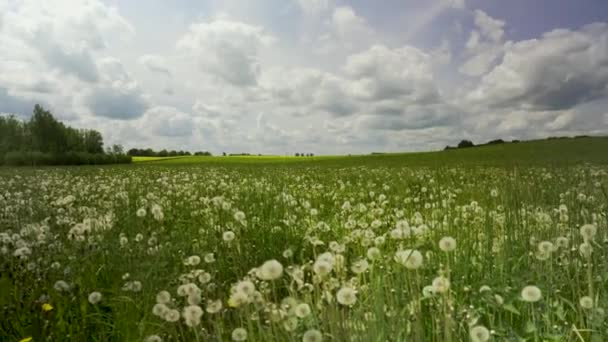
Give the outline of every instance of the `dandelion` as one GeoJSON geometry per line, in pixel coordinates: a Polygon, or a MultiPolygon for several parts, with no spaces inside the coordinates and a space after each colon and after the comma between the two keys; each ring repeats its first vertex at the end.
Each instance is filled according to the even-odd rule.
{"type": "Polygon", "coordinates": [[[139,208],[136,212],[136,216],[140,218],[142,218],[146,216],[146,212],[145,208],[139,208]]]}
{"type": "Polygon", "coordinates": [[[246,216],[244,215],[246,214],[241,211],[236,211],[234,214],[234,219],[237,221],[241,221],[245,220],[246,216]]]}
{"type": "Polygon", "coordinates": [[[206,255],[205,253],[204,259],[205,263],[213,263],[215,262],[215,258],[214,253],[207,253],[206,255]]]}
{"type": "Polygon", "coordinates": [[[351,270],[356,274],[360,274],[364,272],[368,269],[369,263],[364,258],[353,263],[352,267],[351,265],[351,270]]]}
{"type": "Polygon", "coordinates": [[[172,309],[170,309],[166,311],[163,317],[167,322],[177,322],[180,318],[180,314],[178,310],[172,309]]]}
{"type": "Polygon", "coordinates": [[[593,249],[592,245],[586,241],[579,246],[579,251],[582,256],[587,257],[591,256],[593,249]]]}
{"type": "Polygon", "coordinates": [[[147,342],[162,342],[162,338],[160,336],[156,335],[150,335],[146,337],[144,341],[147,342]]]}
{"type": "Polygon", "coordinates": [[[323,340],[322,333],[318,330],[314,329],[310,329],[305,332],[303,336],[302,342],[320,342],[323,340]]]}
{"type": "Polygon", "coordinates": [[[424,287],[422,291],[423,295],[423,297],[428,298],[432,297],[434,292],[433,287],[434,286],[428,285],[424,287]]]}
{"type": "Polygon", "coordinates": [[[491,290],[491,288],[490,287],[486,285],[482,285],[479,290],[480,293],[486,292],[490,292],[491,290]]]}
{"type": "Polygon", "coordinates": [[[237,342],[244,341],[247,339],[247,332],[245,329],[241,328],[237,328],[233,330],[231,336],[233,341],[237,342]]]}
{"type": "Polygon", "coordinates": [[[158,293],[156,297],[156,302],[160,304],[168,304],[171,300],[171,296],[169,292],[164,290],[158,293]]]}
{"type": "Polygon", "coordinates": [[[580,306],[584,309],[592,309],[594,305],[594,302],[592,298],[588,296],[584,296],[580,298],[579,302],[580,306]]]}
{"type": "Polygon", "coordinates": [[[538,251],[541,253],[545,254],[549,254],[554,251],[554,244],[548,241],[543,241],[538,244],[538,251]]]}
{"type": "Polygon", "coordinates": [[[350,306],[351,306],[355,303],[357,299],[355,290],[349,287],[343,287],[337,292],[336,296],[337,302],[343,305],[350,306]]]}
{"type": "Polygon", "coordinates": [[[434,292],[437,293],[444,293],[448,291],[450,287],[450,281],[446,277],[440,276],[435,278],[432,282],[432,287],[434,292]]]}
{"type": "Polygon", "coordinates": [[[185,307],[182,314],[186,324],[187,325],[191,327],[194,327],[200,324],[200,321],[203,314],[203,310],[197,305],[192,305],[185,307]]]}
{"type": "Polygon", "coordinates": [[[564,237],[558,237],[556,240],[556,245],[561,248],[568,248],[569,242],[568,238],[564,237]]]}
{"type": "Polygon", "coordinates": [[[404,266],[408,269],[413,270],[418,268],[422,266],[423,261],[423,257],[421,253],[416,250],[407,249],[405,250],[397,251],[393,259],[404,266]]]}
{"type": "Polygon", "coordinates": [[[236,290],[243,293],[247,295],[252,295],[255,290],[255,286],[251,281],[245,280],[244,281],[240,281],[236,286],[236,290]]]}
{"type": "Polygon", "coordinates": [[[472,328],[471,329],[469,333],[470,333],[470,337],[472,342],[485,342],[489,340],[491,335],[490,336],[490,332],[486,327],[479,325],[472,328]]]}
{"type": "Polygon", "coordinates": [[[283,267],[281,263],[274,259],[265,262],[259,269],[258,277],[263,280],[275,280],[281,277],[283,273],[283,267]]]}
{"type": "Polygon", "coordinates": [[[100,302],[102,298],[102,294],[96,291],[89,294],[88,299],[89,302],[94,305],[100,302]]]}
{"type": "Polygon", "coordinates": [[[529,302],[535,302],[539,301],[542,297],[542,293],[540,289],[535,286],[531,285],[523,288],[521,292],[521,296],[524,301],[529,302]]]}
{"type": "Polygon", "coordinates": [[[42,310],[45,312],[48,312],[53,310],[53,306],[52,305],[48,303],[44,303],[42,306],[42,310]]]}
{"type": "Polygon", "coordinates": [[[201,260],[199,256],[195,255],[189,257],[184,261],[184,265],[189,266],[195,266],[199,264],[201,260]]]}
{"type": "Polygon", "coordinates": [[[296,306],[294,311],[296,316],[299,318],[304,318],[310,315],[311,311],[310,307],[309,305],[305,303],[301,303],[296,306]]]}
{"type": "Polygon", "coordinates": [[[70,287],[68,283],[62,280],[58,280],[60,281],[55,282],[54,287],[55,290],[59,292],[65,292],[70,290],[70,287]]]}
{"type": "Polygon", "coordinates": [[[288,259],[292,257],[293,257],[293,250],[290,248],[289,248],[285,250],[284,251],[282,254],[284,258],[288,259]]]}
{"type": "Polygon", "coordinates": [[[324,276],[330,273],[332,273],[331,272],[333,268],[332,264],[324,260],[317,260],[314,264],[313,266],[313,270],[316,274],[320,276],[324,276]]]}
{"type": "Polygon", "coordinates": [[[381,254],[380,249],[379,249],[376,247],[372,247],[368,249],[366,255],[367,253],[367,258],[371,260],[376,260],[380,258],[381,254]]]}
{"type": "Polygon", "coordinates": [[[211,314],[217,313],[221,310],[223,306],[221,300],[213,300],[215,301],[210,300],[208,301],[207,302],[206,311],[211,314]]]}
{"type": "Polygon", "coordinates": [[[161,303],[158,303],[154,305],[152,311],[155,316],[161,317],[161,318],[165,316],[165,315],[169,309],[165,304],[161,303]]]}
{"type": "Polygon", "coordinates": [[[439,242],[439,247],[442,251],[446,252],[450,252],[455,250],[457,246],[456,240],[451,237],[447,236],[442,238],[439,242]]]}
{"type": "Polygon", "coordinates": [[[222,237],[225,242],[229,242],[233,241],[235,237],[235,233],[231,231],[227,231],[225,232],[224,232],[222,237]]]}
{"type": "Polygon", "coordinates": [[[592,240],[595,236],[597,232],[597,227],[593,224],[586,224],[580,227],[580,233],[583,238],[587,241],[592,240]]]}

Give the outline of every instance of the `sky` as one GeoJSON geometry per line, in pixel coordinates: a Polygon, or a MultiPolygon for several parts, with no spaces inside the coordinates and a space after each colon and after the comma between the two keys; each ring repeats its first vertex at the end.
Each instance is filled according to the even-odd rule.
{"type": "Polygon", "coordinates": [[[551,136],[608,135],[608,0],[380,0],[223,0],[52,0],[0,0],[0,112],[28,118],[36,102],[51,110],[56,117],[74,127],[98,129],[107,143],[128,147],[236,153],[291,154],[298,153],[333,154],[436,150],[468,138],[477,144],[495,139],[531,139],[551,136]]]}

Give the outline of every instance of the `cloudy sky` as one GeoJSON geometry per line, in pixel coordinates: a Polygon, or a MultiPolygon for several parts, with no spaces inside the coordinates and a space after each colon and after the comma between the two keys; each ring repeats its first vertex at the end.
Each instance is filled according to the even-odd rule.
{"type": "Polygon", "coordinates": [[[120,143],[127,147],[141,147],[281,154],[307,151],[320,154],[431,150],[468,138],[478,143],[496,138],[525,139],[555,135],[608,134],[608,0],[352,0],[170,0],[0,0],[0,112],[28,116],[35,102],[48,106],[57,117],[73,126],[99,129],[108,144],[120,143]]]}

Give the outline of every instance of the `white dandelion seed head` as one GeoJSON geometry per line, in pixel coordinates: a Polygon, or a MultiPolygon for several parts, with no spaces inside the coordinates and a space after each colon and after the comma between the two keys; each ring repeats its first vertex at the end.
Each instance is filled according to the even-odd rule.
{"type": "Polygon", "coordinates": [[[433,291],[436,293],[444,293],[448,291],[450,287],[450,282],[448,278],[441,276],[435,278],[432,282],[433,291]]]}
{"type": "Polygon", "coordinates": [[[170,309],[166,311],[163,317],[165,321],[170,322],[177,322],[180,318],[180,314],[178,310],[174,309],[170,309]]]}
{"type": "Polygon", "coordinates": [[[255,290],[255,286],[254,283],[248,280],[244,280],[237,283],[236,288],[237,291],[243,293],[247,295],[251,295],[255,290]]]}
{"type": "Polygon", "coordinates": [[[352,264],[351,269],[355,274],[360,274],[364,272],[368,269],[369,265],[368,261],[364,259],[362,259],[357,261],[356,261],[352,264]]]}
{"type": "Polygon", "coordinates": [[[456,240],[451,237],[447,236],[442,238],[439,242],[439,247],[442,251],[446,252],[450,252],[455,250],[457,246],[456,240]]]}
{"type": "Polygon", "coordinates": [[[322,334],[319,330],[313,329],[311,329],[306,331],[303,335],[302,342],[322,342],[323,338],[322,334]]]}
{"type": "Polygon", "coordinates": [[[531,285],[523,288],[521,292],[521,296],[524,301],[529,302],[535,302],[539,301],[542,297],[542,293],[540,289],[535,286],[531,285]]]}
{"type": "Polygon", "coordinates": [[[102,298],[102,294],[99,292],[95,291],[91,293],[90,293],[88,297],[89,304],[90,303],[94,305],[100,302],[102,298]]]}
{"type": "Polygon", "coordinates": [[[309,305],[305,303],[300,303],[302,304],[298,304],[294,309],[295,315],[299,318],[304,318],[310,315],[311,311],[311,309],[309,305]]]}
{"type": "Polygon", "coordinates": [[[421,267],[423,263],[423,257],[421,253],[417,250],[405,249],[407,250],[401,250],[396,252],[394,258],[395,261],[400,264],[411,270],[417,269],[421,267]]]}
{"type": "Polygon", "coordinates": [[[318,275],[322,277],[332,272],[333,266],[332,264],[324,260],[318,260],[314,263],[313,267],[313,271],[318,275]]]}
{"type": "Polygon", "coordinates": [[[163,318],[169,309],[165,304],[161,303],[158,303],[153,306],[153,311],[152,309],[153,314],[159,317],[163,318]]]}
{"type": "Polygon", "coordinates": [[[354,289],[350,287],[343,287],[337,292],[336,297],[336,299],[340,304],[348,306],[351,306],[355,304],[357,299],[356,297],[356,293],[354,289]]]}
{"type": "Polygon", "coordinates": [[[191,305],[184,307],[182,314],[186,324],[191,327],[193,327],[199,325],[200,323],[201,318],[203,314],[203,310],[197,305],[191,305]]]}
{"type": "Polygon", "coordinates": [[[490,332],[486,327],[479,325],[470,329],[470,337],[472,342],[485,342],[489,340],[491,336],[490,332]]]}
{"type": "Polygon", "coordinates": [[[588,296],[584,296],[580,298],[579,302],[580,306],[584,309],[592,309],[594,305],[594,302],[592,298],[588,296]]]}
{"type": "Polygon", "coordinates": [[[229,242],[233,241],[235,237],[235,233],[231,231],[227,231],[225,232],[224,232],[222,237],[225,242],[229,242]]]}
{"type": "Polygon", "coordinates": [[[265,262],[260,268],[259,277],[263,280],[275,280],[281,277],[283,273],[283,267],[281,263],[274,259],[265,262]]]}
{"type": "Polygon", "coordinates": [[[239,342],[247,340],[247,332],[245,329],[241,328],[237,328],[232,331],[231,336],[232,340],[236,342],[239,342]]]}
{"type": "Polygon", "coordinates": [[[144,341],[147,342],[162,342],[162,338],[160,336],[156,335],[150,335],[146,337],[144,341]]]}
{"type": "Polygon", "coordinates": [[[211,314],[218,313],[223,308],[222,301],[220,300],[211,300],[207,301],[206,311],[211,314]]]}
{"type": "Polygon", "coordinates": [[[597,232],[597,228],[596,225],[592,224],[586,224],[580,227],[580,233],[583,238],[587,241],[592,240],[595,236],[597,232]]]}

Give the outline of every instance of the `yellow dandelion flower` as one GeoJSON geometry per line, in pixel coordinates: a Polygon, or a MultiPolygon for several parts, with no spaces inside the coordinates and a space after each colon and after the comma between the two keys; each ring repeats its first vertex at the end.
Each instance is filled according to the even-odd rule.
{"type": "Polygon", "coordinates": [[[25,338],[19,341],[20,342],[28,342],[32,341],[32,337],[28,337],[26,338],[25,338]]]}
{"type": "Polygon", "coordinates": [[[44,303],[42,306],[42,310],[45,312],[49,312],[49,311],[53,310],[53,306],[52,305],[48,303],[44,303]]]}

